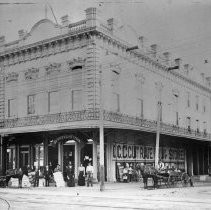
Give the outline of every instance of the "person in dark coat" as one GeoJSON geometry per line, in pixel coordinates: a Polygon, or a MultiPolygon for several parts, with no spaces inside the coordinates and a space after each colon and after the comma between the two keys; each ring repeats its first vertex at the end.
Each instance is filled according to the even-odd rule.
{"type": "Polygon", "coordinates": [[[75,182],[74,171],[71,161],[69,161],[69,163],[67,167],[66,166],[67,176],[67,186],[70,187],[74,187],[75,186],[75,182]]]}
{"type": "Polygon", "coordinates": [[[34,183],[34,187],[38,187],[39,185],[39,171],[37,167],[36,166],[35,172],[34,183]]]}
{"type": "Polygon", "coordinates": [[[45,186],[48,187],[49,186],[50,178],[51,178],[53,174],[51,169],[50,169],[48,165],[45,167],[44,174],[45,182],[45,186]]]}
{"type": "Polygon", "coordinates": [[[82,163],[78,169],[79,173],[78,180],[78,185],[81,186],[85,186],[85,167],[83,165],[82,163]]]}
{"type": "Polygon", "coordinates": [[[23,175],[29,176],[28,175],[28,167],[27,166],[23,166],[22,169],[23,175]]]}
{"type": "Polygon", "coordinates": [[[20,168],[17,173],[17,175],[19,182],[19,187],[22,188],[22,184],[23,172],[21,168],[20,168]]]}

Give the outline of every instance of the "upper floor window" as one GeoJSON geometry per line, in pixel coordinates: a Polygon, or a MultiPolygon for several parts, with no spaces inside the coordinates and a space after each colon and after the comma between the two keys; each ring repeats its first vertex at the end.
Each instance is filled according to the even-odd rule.
{"type": "Polygon", "coordinates": [[[59,97],[57,96],[59,96],[58,91],[51,91],[53,92],[49,92],[48,95],[48,112],[50,113],[54,113],[58,112],[59,97]]]}
{"type": "Polygon", "coordinates": [[[176,112],[176,124],[178,127],[179,123],[179,114],[177,110],[176,112]]]}
{"type": "Polygon", "coordinates": [[[207,124],[205,120],[203,123],[203,131],[205,135],[207,131],[207,124]]]}
{"type": "Polygon", "coordinates": [[[202,103],[203,110],[202,110],[204,114],[206,111],[206,103],[205,98],[202,103]]]}
{"type": "Polygon", "coordinates": [[[73,71],[80,70],[82,70],[82,66],[78,65],[74,66],[70,69],[73,71]]]}
{"type": "Polygon", "coordinates": [[[191,117],[187,117],[187,127],[190,132],[191,129],[191,117]]]}
{"type": "Polygon", "coordinates": [[[9,99],[8,102],[8,117],[12,117],[16,116],[16,115],[17,111],[16,113],[17,109],[16,111],[17,107],[16,100],[14,99],[9,99]]]}
{"type": "Polygon", "coordinates": [[[200,127],[199,129],[199,120],[197,118],[196,123],[196,130],[199,134],[200,127]]]}
{"type": "Polygon", "coordinates": [[[82,110],[82,90],[72,90],[72,110],[82,110]]]}
{"type": "Polygon", "coordinates": [[[113,105],[114,111],[119,112],[120,110],[120,95],[117,93],[113,93],[113,105]]]}
{"type": "Polygon", "coordinates": [[[144,102],[143,99],[139,98],[137,100],[137,112],[138,116],[142,117],[142,119],[144,114],[143,113],[144,106],[143,108],[144,104],[143,106],[144,102]]]}
{"type": "Polygon", "coordinates": [[[35,95],[28,95],[27,100],[27,114],[35,114],[35,95]]]}
{"type": "Polygon", "coordinates": [[[187,106],[189,109],[190,105],[190,92],[187,92],[187,106]]]}
{"type": "Polygon", "coordinates": [[[199,96],[196,96],[196,109],[198,112],[199,108],[199,96]]]}

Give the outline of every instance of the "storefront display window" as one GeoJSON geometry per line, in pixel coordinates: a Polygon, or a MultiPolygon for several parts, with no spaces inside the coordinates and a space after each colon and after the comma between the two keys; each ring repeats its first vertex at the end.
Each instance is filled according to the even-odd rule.
{"type": "Polygon", "coordinates": [[[39,144],[35,145],[35,159],[34,166],[37,167],[44,166],[44,147],[43,143],[41,144],[39,144]]]}
{"type": "MultiPolygon", "coordinates": [[[[151,146],[136,145],[122,144],[113,144],[113,161],[115,161],[116,169],[116,179],[119,181],[123,181],[123,175],[124,175],[123,171],[128,165],[134,169],[135,169],[137,164],[151,165],[154,166],[155,156],[155,147],[151,146]]],[[[181,148],[160,147],[159,158],[163,161],[166,168],[171,168],[173,167],[181,170],[181,169],[185,170],[185,150],[181,148]]]]}

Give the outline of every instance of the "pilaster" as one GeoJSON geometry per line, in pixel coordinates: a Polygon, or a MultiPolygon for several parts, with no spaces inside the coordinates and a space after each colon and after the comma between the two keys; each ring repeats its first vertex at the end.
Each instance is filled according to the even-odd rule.
{"type": "Polygon", "coordinates": [[[75,164],[74,162],[75,168],[75,177],[78,177],[78,173],[79,161],[79,143],[75,141],[75,164]]]}
{"type": "Polygon", "coordinates": [[[93,142],[93,158],[92,156],[93,161],[93,165],[94,171],[93,177],[96,181],[97,179],[97,143],[94,139],[93,142]]]}
{"type": "Polygon", "coordinates": [[[7,140],[4,138],[6,137],[0,136],[0,156],[1,154],[0,161],[0,171],[1,175],[5,175],[6,173],[6,165],[7,149],[7,140]]]}
{"type": "Polygon", "coordinates": [[[44,166],[48,165],[48,141],[47,137],[44,137],[43,144],[44,142],[44,166]]]}
{"type": "Polygon", "coordinates": [[[3,123],[5,118],[5,76],[4,74],[5,70],[1,62],[0,64],[0,127],[3,127],[3,123]]]}
{"type": "Polygon", "coordinates": [[[87,107],[85,108],[90,109],[97,108],[99,104],[99,98],[97,92],[99,85],[99,78],[98,74],[99,74],[97,67],[97,63],[99,59],[98,59],[97,55],[99,52],[99,48],[97,47],[95,42],[93,40],[87,47],[87,55],[84,73],[84,79],[85,89],[84,87],[87,102],[85,103],[87,107]]]}
{"type": "Polygon", "coordinates": [[[61,171],[63,171],[63,144],[60,142],[58,142],[58,163],[60,166],[61,171]]]}
{"type": "Polygon", "coordinates": [[[16,157],[15,159],[16,163],[16,169],[19,169],[20,165],[20,146],[21,145],[17,144],[15,146],[16,153],[15,151],[16,157]]]}

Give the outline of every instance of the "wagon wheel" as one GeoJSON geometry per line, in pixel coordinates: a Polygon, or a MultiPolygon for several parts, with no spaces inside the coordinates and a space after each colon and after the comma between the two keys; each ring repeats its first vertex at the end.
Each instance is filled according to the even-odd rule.
{"type": "Polygon", "coordinates": [[[174,187],[176,183],[176,181],[175,176],[171,175],[169,175],[168,182],[168,187],[174,187]]]}
{"type": "Polygon", "coordinates": [[[183,187],[187,187],[188,185],[188,181],[189,183],[190,178],[187,173],[183,172],[185,173],[182,173],[181,178],[181,182],[183,187]]]}
{"type": "Polygon", "coordinates": [[[169,187],[169,182],[168,184],[169,177],[163,177],[163,181],[166,187],[169,187]]]}

